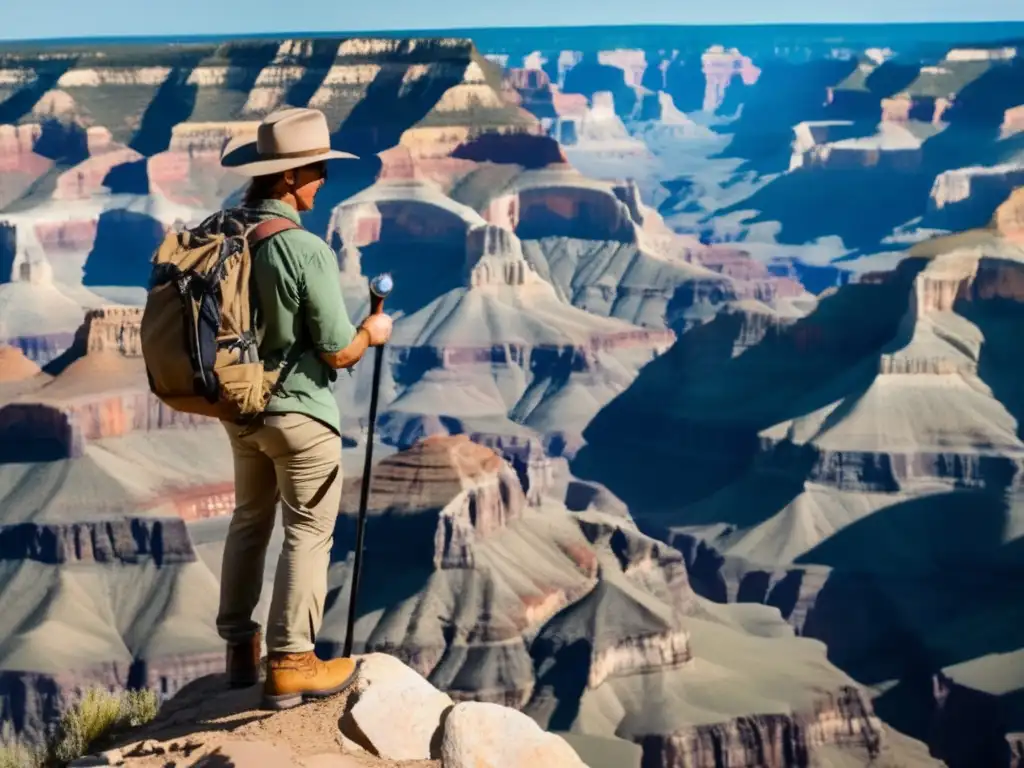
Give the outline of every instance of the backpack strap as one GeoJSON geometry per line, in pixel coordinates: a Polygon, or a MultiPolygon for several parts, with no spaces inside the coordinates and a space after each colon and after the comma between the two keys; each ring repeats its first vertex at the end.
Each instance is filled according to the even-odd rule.
{"type": "Polygon", "coordinates": [[[283,231],[294,229],[301,229],[300,225],[289,219],[282,216],[265,220],[252,227],[247,233],[247,237],[251,248],[270,237],[283,231]]]}
{"type": "MultiPolygon", "coordinates": [[[[261,221],[247,229],[243,235],[248,245],[250,254],[254,252],[257,246],[269,238],[281,232],[294,229],[303,228],[290,219],[282,216],[275,217],[261,221]]],[[[259,323],[260,310],[258,292],[253,281],[250,286],[252,313],[251,322],[254,330],[259,323]]]]}
{"type": "MultiPolygon", "coordinates": [[[[260,222],[246,232],[246,237],[251,251],[263,241],[281,232],[294,229],[303,228],[287,217],[275,217],[260,222]]],[[[304,351],[296,338],[296,342],[292,347],[279,367],[280,374],[270,391],[271,398],[280,391],[284,380],[298,363],[304,351]]],[[[262,420],[263,413],[255,413],[250,418],[237,422],[245,427],[241,435],[249,434],[262,420]]]]}

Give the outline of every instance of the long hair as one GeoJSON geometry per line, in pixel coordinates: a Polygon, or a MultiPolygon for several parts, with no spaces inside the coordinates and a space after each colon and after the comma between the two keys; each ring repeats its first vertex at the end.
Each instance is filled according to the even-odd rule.
{"type": "Polygon", "coordinates": [[[272,197],[274,190],[283,174],[277,173],[266,175],[254,177],[251,181],[244,195],[242,203],[244,207],[251,207],[260,201],[272,197]]]}

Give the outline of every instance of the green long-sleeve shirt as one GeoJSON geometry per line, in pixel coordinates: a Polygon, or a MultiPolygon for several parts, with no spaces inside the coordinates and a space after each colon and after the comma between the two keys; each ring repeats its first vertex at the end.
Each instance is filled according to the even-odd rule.
{"type": "MultiPolygon", "coordinates": [[[[325,241],[306,230],[295,229],[281,232],[258,244],[253,253],[253,279],[263,337],[260,346],[260,357],[271,367],[294,358],[296,362],[265,409],[269,413],[302,413],[322,422],[340,433],[340,412],[331,387],[337,373],[321,359],[320,352],[339,352],[353,340],[356,330],[348,315],[342,295],[337,257],[325,241]]],[[[249,206],[261,212],[261,219],[282,216],[300,224],[298,212],[287,204],[274,200],[265,200],[249,206]]]]}

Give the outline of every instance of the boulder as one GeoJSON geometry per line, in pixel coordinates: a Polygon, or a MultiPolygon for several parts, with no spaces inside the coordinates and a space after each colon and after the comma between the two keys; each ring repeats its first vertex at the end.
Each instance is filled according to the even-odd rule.
{"type": "Polygon", "coordinates": [[[523,766],[543,766],[547,768],[588,768],[573,748],[563,738],[543,731],[534,720],[519,711],[492,703],[476,702],[463,702],[454,706],[446,719],[441,746],[441,757],[444,768],[519,768],[523,766]]]}
{"type": "Polygon", "coordinates": [[[380,652],[359,657],[361,663],[359,678],[353,687],[341,725],[343,734],[371,752],[389,760],[413,760],[434,758],[438,752],[437,735],[444,715],[453,705],[452,699],[395,657],[380,652]],[[401,712],[401,727],[396,727],[395,716],[401,712]]]}

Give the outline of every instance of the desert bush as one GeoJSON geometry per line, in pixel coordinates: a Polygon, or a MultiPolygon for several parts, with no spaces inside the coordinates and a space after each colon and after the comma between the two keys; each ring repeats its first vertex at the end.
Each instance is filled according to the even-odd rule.
{"type": "MultiPolygon", "coordinates": [[[[139,726],[155,718],[159,706],[156,694],[150,690],[139,690],[110,692],[100,688],[93,688],[88,690],[80,701],[66,711],[59,722],[50,751],[50,758],[59,763],[65,763],[88,753],[89,749],[98,739],[116,729],[139,726]]],[[[0,768],[7,768],[1,764],[0,768]]]]}
{"type": "Polygon", "coordinates": [[[9,721],[5,721],[0,727],[0,768],[39,768],[45,764],[47,756],[45,748],[28,744],[17,736],[13,730],[13,726],[9,721]]]}

